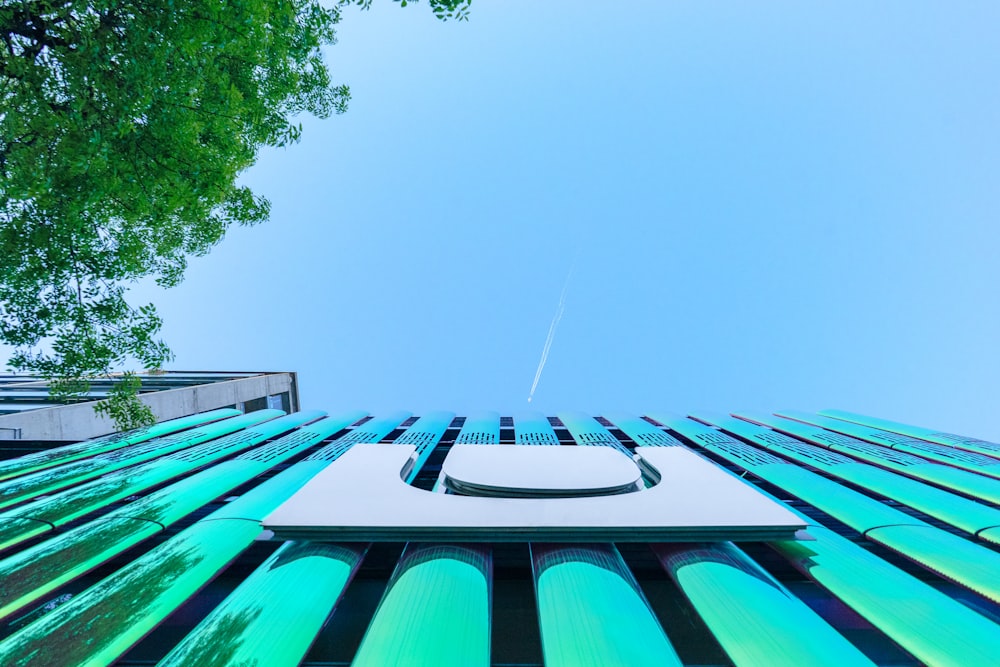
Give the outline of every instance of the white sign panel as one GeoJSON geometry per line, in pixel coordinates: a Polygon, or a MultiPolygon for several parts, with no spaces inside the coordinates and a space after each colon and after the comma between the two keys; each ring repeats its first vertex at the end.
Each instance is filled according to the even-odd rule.
{"type": "Polygon", "coordinates": [[[479,495],[438,494],[408,485],[402,477],[415,453],[414,446],[389,444],[357,445],[310,480],[303,488],[266,518],[263,525],[279,538],[349,541],[460,541],[464,542],[555,541],[663,541],[792,539],[796,531],[805,527],[804,520],[747,484],[684,447],[638,447],[635,461],[660,479],[653,487],[642,488],[638,466],[625,455],[611,448],[560,446],[551,447],[456,445],[443,466],[442,483],[447,487],[479,495]]]}

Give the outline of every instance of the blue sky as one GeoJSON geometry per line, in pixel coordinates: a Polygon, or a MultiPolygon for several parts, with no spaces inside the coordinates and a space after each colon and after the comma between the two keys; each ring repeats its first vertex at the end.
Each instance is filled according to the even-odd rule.
{"type": "Polygon", "coordinates": [[[347,10],[327,58],[336,80],[352,87],[349,113],[326,120],[305,118],[301,144],[264,153],[244,181],[273,202],[272,220],[258,228],[234,229],[212,255],[192,261],[184,284],[165,293],[143,285],[133,297],[158,303],[178,369],[297,370],[306,408],[498,410],[506,415],[523,408],[570,267],[565,309],[531,407],[544,411],[760,410],[840,408],[998,440],[997,397],[1000,264],[996,247],[1000,164],[1000,50],[997,3],[628,3],[475,1],[469,23],[436,22],[425,5],[376,2],[371,11],[347,10]]]}

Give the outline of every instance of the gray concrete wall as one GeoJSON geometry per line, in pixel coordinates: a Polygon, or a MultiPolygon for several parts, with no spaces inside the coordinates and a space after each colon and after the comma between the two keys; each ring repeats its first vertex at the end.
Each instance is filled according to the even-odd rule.
{"type": "MultiPolygon", "coordinates": [[[[240,403],[270,395],[290,392],[293,412],[298,409],[299,403],[295,373],[273,373],[249,377],[144,394],[139,398],[152,409],[158,422],[240,403]]],[[[0,441],[14,438],[18,428],[21,439],[42,440],[83,440],[106,434],[115,430],[111,420],[97,415],[93,409],[94,402],[88,402],[40,409],[17,414],[0,415],[0,441]]]]}

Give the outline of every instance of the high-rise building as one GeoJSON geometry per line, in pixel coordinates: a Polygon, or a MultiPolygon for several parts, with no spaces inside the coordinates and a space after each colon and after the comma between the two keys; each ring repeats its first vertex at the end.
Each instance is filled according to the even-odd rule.
{"type": "MultiPolygon", "coordinates": [[[[137,374],[141,382],[140,399],[151,408],[158,422],[223,407],[234,407],[247,412],[269,407],[292,411],[299,410],[296,374],[291,372],[209,372],[164,371],[137,374]]],[[[23,374],[0,374],[0,440],[80,441],[109,433],[114,430],[112,421],[93,412],[94,402],[108,397],[116,377],[97,378],[91,381],[89,391],[67,403],[50,396],[48,381],[41,377],[23,374]]]]}
{"type": "Polygon", "coordinates": [[[986,665],[1000,662],[1000,444],[844,412],[753,414],[603,414],[386,414],[259,411],[242,414],[230,404],[131,432],[0,459],[0,665],[425,665],[462,667],[568,665],[986,665]]]}

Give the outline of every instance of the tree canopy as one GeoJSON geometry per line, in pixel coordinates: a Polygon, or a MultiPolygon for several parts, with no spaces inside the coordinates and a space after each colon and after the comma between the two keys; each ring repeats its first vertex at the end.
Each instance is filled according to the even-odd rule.
{"type": "MultiPolygon", "coordinates": [[[[236,183],[239,174],[253,164],[261,147],[295,143],[302,131],[295,117],[304,112],[323,117],[344,111],[350,95],[347,86],[333,84],[319,49],[334,42],[340,11],[313,0],[6,0],[0,8],[0,341],[16,348],[8,365],[55,379],[56,392],[69,395],[86,391],[88,377],[106,374],[128,362],[155,370],[172,358],[169,348],[157,336],[162,324],[153,305],[131,306],[124,297],[129,284],[146,277],[167,288],[180,282],[189,256],[204,255],[232,225],[253,225],[268,218],[269,202],[236,183]]],[[[466,19],[470,0],[430,0],[431,10],[441,19],[466,19]]],[[[116,396],[121,414],[139,414],[122,396],[116,396]]],[[[136,383],[126,375],[124,394],[134,395],[136,383]]],[[[371,0],[341,0],[366,7],[371,0]]]]}
{"type": "Polygon", "coordinates": [[[300,129],[293,117],[302,111],[322,116],[345,110],[347,87],[333,87],[319,47],[332,43],[339,13],[310,0],[25,0],[0,7],[0,260],[0,339],[17,348],[10,365],[56,377],[79,377],[102,372],[130,358],[153,369],[171,358],[167,346],[155,337],[161,323],[152,304],[133,309],[123,297],[127,283],[151,275],[163,287],[180,281],[188,255],[204,255],[232,224],[251,225],[267,218],[268,202],[235,183],[237,175],[252,164],[261,146],[280,146],[298,139],[300,129]]]}

